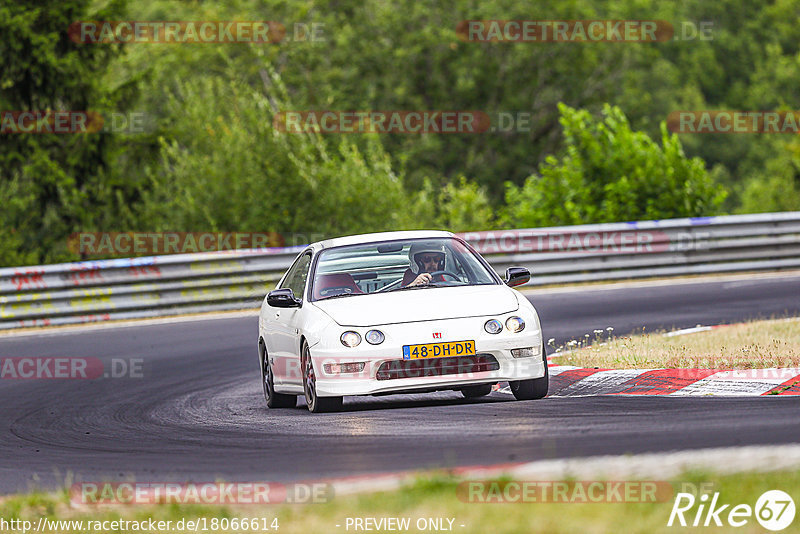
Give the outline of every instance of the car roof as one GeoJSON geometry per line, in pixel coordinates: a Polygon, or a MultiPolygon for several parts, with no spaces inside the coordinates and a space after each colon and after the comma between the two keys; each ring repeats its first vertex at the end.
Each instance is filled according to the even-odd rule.
{"type": "Polygon", "coordinates": [[[384,241],[412,239],[433,238],[445,238],[454,237],[453,233],[446,231],[422,230],[418,231],[403,231],[385,232],[364,234],[347,236],[329,239],[311,244],[310,246],[317,250],[347,245],[362,244],[384,241]]]}

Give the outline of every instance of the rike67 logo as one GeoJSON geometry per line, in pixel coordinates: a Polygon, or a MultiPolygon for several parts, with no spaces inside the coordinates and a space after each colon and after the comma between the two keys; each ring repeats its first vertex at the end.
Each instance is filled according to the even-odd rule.
{"type": "Polygon", "coordinates": [[[772,531],[780,531],[786,529],[794,519],[796,511],[795,504],[791,496],[781,490],[770,490],[760,495],[753,508],[748,504],[740,504],[734,505],[720,501],[720,493],[716,492],[710,497],[706,492],[697,498],[692,493],[677,493],[667,526],[698,527],[721,526],[741,527],[745,525],[754,517],[763,528],[772,531]]]}

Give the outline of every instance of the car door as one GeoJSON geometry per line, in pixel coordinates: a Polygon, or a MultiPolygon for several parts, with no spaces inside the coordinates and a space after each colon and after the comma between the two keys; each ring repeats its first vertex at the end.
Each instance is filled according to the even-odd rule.
{"type": "MultiPolygon", "coordinates": [[[[272,366],[274,383],[281,385],[302,385],[299,361],[299,341],[301,334],[299,330],[299,325],[303,310],[302,303],[300,308],[271,308],[272,320],[274,325],[271,345],[270,362],[272,366]]],[[[291,288],[295,297],[304,301],[312,255],[310,251],[301,256],[291,268],[278,288],[291,288]]]]}

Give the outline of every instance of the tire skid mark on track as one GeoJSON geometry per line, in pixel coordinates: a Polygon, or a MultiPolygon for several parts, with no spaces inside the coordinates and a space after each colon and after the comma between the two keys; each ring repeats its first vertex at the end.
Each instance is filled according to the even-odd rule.
{"type": "MultiPolygon", "coordinates": [[[[487,461],[508,462],[719,447],[800,442],[800,428],[797,424],[797,387],[786,377],[767,385],[772,390],[788,388],[774,399],[627,395],[557,396],[531,402],[518,402],[497,391],[484,398],[465,400],[457,392],[346,399],[342,413],[311,415],[300,401],[296,409],[269,410],[264,406],[255,350],[256,317],[241,317],[132,327],[0,337],[0,353],[10,356],[59,356],[64,354],[102,358],[145,358],[144,379],[84,381],[0,381],[0,457],[7,459],[0,468],[0,493],[25,491],[33,486],[56,488],[64,483],[63,473],[71,473],[75,480],[120,480],[123,475],[143,481],[229,480],[282,482],[406,470],[481,464],[487,461]]],[[[724,290],[719,283],[695,284],[690,292],[677,290],[675,283],[661,288],[618,289],[600,292],[582,289],[572,294],[538,294],[533,298],[547,333],[560,343],[601,324],[623,334],[646,326],[648,331],[746,320],[773,315],[800,314],[797,298],[798,278],[724,290]]],[[[558,375],[575,367],[552,366],[553,385],[558,375]]]]}

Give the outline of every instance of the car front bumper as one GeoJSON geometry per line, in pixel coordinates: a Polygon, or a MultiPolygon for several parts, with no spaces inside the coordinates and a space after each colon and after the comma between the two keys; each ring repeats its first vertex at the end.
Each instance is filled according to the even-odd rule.
{"type": "MultiPolygon", "coordinates": [[[[526,316],[526,329],[516,334],[505,329],[499,334],[487,334],[482,327],[490,317],[465,318],[430,322],[410,323],[378,327],[387,338],[379,345],[370,345],[363,341],[355,348],[344,347],[337,339],[341,332],[336,332],[336,341],[321,342],[309,348],[316,373],[316,389],[319,396],[365,395],[445,389],[456,389],[470,385],[540,378],[545,375],[546,365],[542,355],[542,336],[537,316],[526,316]],[[401,362],[392,365],[406,366],[409,360],[403,360],[403,345],[424,343],[473,340],[479,361],[497,361],[496,370],[473,372],[474,366],[460,364],[454,373],[451,365],[449,374],[437,374],[436,368],[445,358],[426,358],[423,364],[435,369],[394,373],[395,377],[379,379],[378,372],[386,362],[401,362]],[[326,364],[364,362],[364,370],[353,373],[332,373],[326,371],[326,364]],[[533,356],[514,358],[511,349],[531,348],[533,356]],[[431,339],[434,332],[441,333],[442,337],[431,339]]],[[[355,330],[363,337],[368,329],[343,327],[342,331],[355,330]]],[[[510,315],[522,315],[520,311],[496,318],[503,322],[510,315]]],[[[410,360],[419,363],[424,360],[410,360]]]]}

